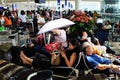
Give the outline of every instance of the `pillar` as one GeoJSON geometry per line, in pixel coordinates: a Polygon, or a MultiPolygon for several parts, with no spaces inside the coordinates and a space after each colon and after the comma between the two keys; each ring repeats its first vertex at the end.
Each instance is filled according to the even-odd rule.
{"type": "Polygon", "coordinates": [[[3,0],[1,0],[0,3],[3,4],[6,2],[3,0]]]}
{"type": "Polygon", "coordinates": [[[80,10],[81,4],[81,0],[75,0],[75,8],[76,10],[80,10]]]}

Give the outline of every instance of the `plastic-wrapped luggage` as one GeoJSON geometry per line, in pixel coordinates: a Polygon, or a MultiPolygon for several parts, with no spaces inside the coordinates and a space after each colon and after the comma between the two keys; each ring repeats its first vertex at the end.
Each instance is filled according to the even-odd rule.
{"type": "Polygon", "coordinates": [[[13,63],[6,62],[5,60],[0,60],[0,80],[47,80],[48,78],[52,78],[52,71],[50,70],[39,70],[31,69],[21,66],[17,65],[13,63]],[[33,76],[32,74],[36,73],[34,74],[37,74],[33,76]]]}
{"type": "Polygon", "coordinates": [[[4,43],[0,45],[0,59],[4,59],[5,57],[5,55],[9,50],[12,46],[12,43],[4,43]]]}

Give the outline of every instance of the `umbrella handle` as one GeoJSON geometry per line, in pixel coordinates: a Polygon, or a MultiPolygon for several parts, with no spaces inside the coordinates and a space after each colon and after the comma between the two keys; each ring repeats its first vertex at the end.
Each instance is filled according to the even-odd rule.
{"type": "Polygon", "coordinates": [[[48,35],[48,40],[47,44],[49,44],[51,39],[51,34],[48,35]]]}
{"type": "Polygon", "coordinates": [[[46,40],[45,33],[43,33],[44,40],[45,46],[46,44],[46,40]]]}

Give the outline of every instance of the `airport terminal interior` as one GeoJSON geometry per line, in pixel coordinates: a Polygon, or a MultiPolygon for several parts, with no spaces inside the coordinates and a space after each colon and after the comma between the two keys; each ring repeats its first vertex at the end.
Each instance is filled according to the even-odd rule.
{"type": "Polygon", "coordinates": [[[0,0],[0,80],[120,80],[120,0],[0,0]]]}

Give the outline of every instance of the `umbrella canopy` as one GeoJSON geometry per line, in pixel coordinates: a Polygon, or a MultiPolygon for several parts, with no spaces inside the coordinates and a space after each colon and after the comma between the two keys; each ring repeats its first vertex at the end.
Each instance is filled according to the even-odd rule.
{"type": "Polygon", "coordinates": [[[48,22],[44,25],[42,27],[39,31],[38,34],[41,34],[52,30],[55,29],[66,27],[71,25],[75,24],[75,23],[69,20],[64,18],[60,18],[60,19],[53,20],[48,22]]]}

